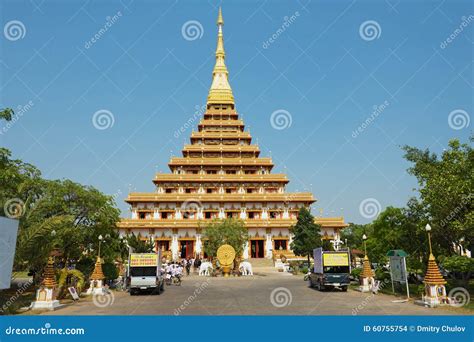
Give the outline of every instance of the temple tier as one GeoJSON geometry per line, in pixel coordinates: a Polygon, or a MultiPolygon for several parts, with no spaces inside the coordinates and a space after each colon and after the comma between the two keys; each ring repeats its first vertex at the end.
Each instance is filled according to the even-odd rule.
{"type": "MultiPolygon", "coordinates": [[[[271,258],[278,254],[285,253],[291,255],[290,244],[292,238],[288,229],[296,223],[298,211],[302,207],[308,208],[316,201],[311,193],[286,192],[285,188],[289,181],[285,174],[271,174],[273,166],[271,158],[260,157],[260,151],[257,144],[252,144],[252,137],[245,127],[236,110],[233,93],[228,80],[228,71],[226,66],[223,33],[223,17],[219,8],[216,60],[213,72],[213,80],[208,94],[206,110],[198,126],[198,131],[191,134],[190,144],[184,146],[181,158],[175,157],[169,161],[170,174],[157,174],[153,181],[157,190],[152,193],[130,193],[126,201],[131,205],[132,219],[122,219],[118,226],[122,235],[133,233],[147,239],[152,238],[156,244],[156,248],[163,250],[168,257],[174,260],[198,255],[203,257],[203,243],[201,235],[207,223],[216,218],[239,218],[243,220],[249,232],[249,240],[243,254],[243,258],[271,258]]],[[[322,226],[323,239],[339,239],[339,229],[347,226],[342,217],[328,218],[319,217],[314,220],[322,226]]]]}

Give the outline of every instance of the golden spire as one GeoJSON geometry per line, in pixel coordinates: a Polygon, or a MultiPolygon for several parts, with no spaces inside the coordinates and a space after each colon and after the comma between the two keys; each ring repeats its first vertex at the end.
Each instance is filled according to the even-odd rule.
{"type": "Polygon", "coordinates": [[[221,7],[219,7],[218,16],[217,23],[218,27],[220,25],[224,25],[224,23],[222,13],[221,7]]]}
{"type": "Polygon", "coordinates": [[[102,268],[100,257],[97,257],[97,258],[93,272],[90,278],[92,280],[101,280],[105,279],[105,277],[103,273],[102,268]]]}
{"type": "Polygon", "coordinates": [[[54,268],[54,261],[52,257],[48,257],[48,262],[45,268],[43,276],[44,276],[42,283],[42,285],[48,288],[52,288],[56,287],[57,283],[56,282],[54,268]]]}
{"type": "Polygon", "coordinates": [[[370,262],[367,255],[365,255],[363,262],[363,271],[362,269],[361,277],[365,278],[374,277],[374,272],[372,271],[370,262]]]}
{"type": "Polygon", "coordinates": [[[424,279],[424,283],[428,285],[442,285],[446,284],[446,282],[439,271],[439,269],[435,259],[434,255],[430,253],[428,263],[427,271],[424,279]]]}
{"type": "Polygon", "coordinates": [[[222,28],[224,24],[221,8],[219,8],[218,18],[217,19],[218,33],[216,53],[216,61],[213,72],[213,78],[207,101],[208,104],[230,104],[234,105],[234,99],[231,87],[228,81],[228,71],[225,62],[225,52],[224,47],[223,32],[222,28]]]}

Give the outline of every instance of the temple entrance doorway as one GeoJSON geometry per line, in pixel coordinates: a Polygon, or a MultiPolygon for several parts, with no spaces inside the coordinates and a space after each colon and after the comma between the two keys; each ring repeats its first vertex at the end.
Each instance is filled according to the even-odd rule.
{"type": "Polygon", "coordinates": [[[183,258],[189,258],[193,257],[194,249],[194,241],[192,240],[180,240],[180,257],[183,258]]]}
{"type": "Polygon", "coordinates": [[[250,254],[251,258],[264,258],[264,240],[250,240],[250,254]]]}

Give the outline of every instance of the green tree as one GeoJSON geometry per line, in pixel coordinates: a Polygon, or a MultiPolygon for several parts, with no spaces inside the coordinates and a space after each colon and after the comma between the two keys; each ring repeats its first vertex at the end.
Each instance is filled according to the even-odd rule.
{"type": "Polygon", "coordinates": [[[225,219],[216,219],[206,225],[203,233],[203,237],[205,241],[204,246],[204,250],[209,257],[216,257],[217,249],[224,244],[230,244],[235,250],[237,257],[240,257],[243,252],[244,247],[248,239],[248,230],[246,229],[243,221],[238,219],[230,218],[225,219]]]}
{"type": "Polygon", "coordinates": [[[474,271],[474,258],[470,258],[466,256],[453,255],[448,257],[440,257],[440,263],[444,269],[448,271],[450,277],[454,280],[461,279],[461,285],[467,288],[469,284],[469,281],[474,271]]]}
{"type": "Polygon", "coordinates": [[[10,108],[3,108],[5,109],[0,109],[0,119],[3,119],[7,121],[11,121],[14,114],[14,111],[10,108]]]}
{"type": "MultiPolygon", "coordinates": [[[[433,248],[437,251],[448,255],[458,252],[462,249],[472,250],[474,246],[474,210],[472,190],[474,186],[474,152],[470,144],[461,144],[457,139],[449,141],[449,148],[444,151],[440,157],[428,150],[421,150],[415,147],[405,146],[405,158],[414,164],[408,171],[418,179],[420,199],[432,227],[433,248]]],[[[474,141],[473,136],[469,140],[474,141]]]]}
{"type": "Polygon", "coordinates": [[[296,255],[307,256],[308,264],[310,264],[310,258],[313,253],[313,249],[317,248],[322,246],[321,233],[321,226],[314,222],[314,218],[309,211],[309,210],[303,207],[299,211],[296,224],[290,228],[290,232],[293,236],[293,240],[290,246],[293,251],[296,255]]]}
{"type": "Polygon", "coordinates": [[[143,239],[140,233],[139,232],[138,235],[133,234],[127,236],[127,241],[128,245],[132,248],[133,253],[152,253],[154,250],[155,246],[152,239],[143,239]]]}

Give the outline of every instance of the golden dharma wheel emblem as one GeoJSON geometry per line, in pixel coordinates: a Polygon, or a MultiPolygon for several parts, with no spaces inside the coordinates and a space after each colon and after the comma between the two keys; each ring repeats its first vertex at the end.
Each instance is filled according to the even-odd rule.
{"type": "Polygon", "coordinates": [[[221,265],[231,265],[235,258],[236,252],[235,254],[235,249],[230,245],[225,244],[219,247],[217,251],[217,257],[221,265]]]}

